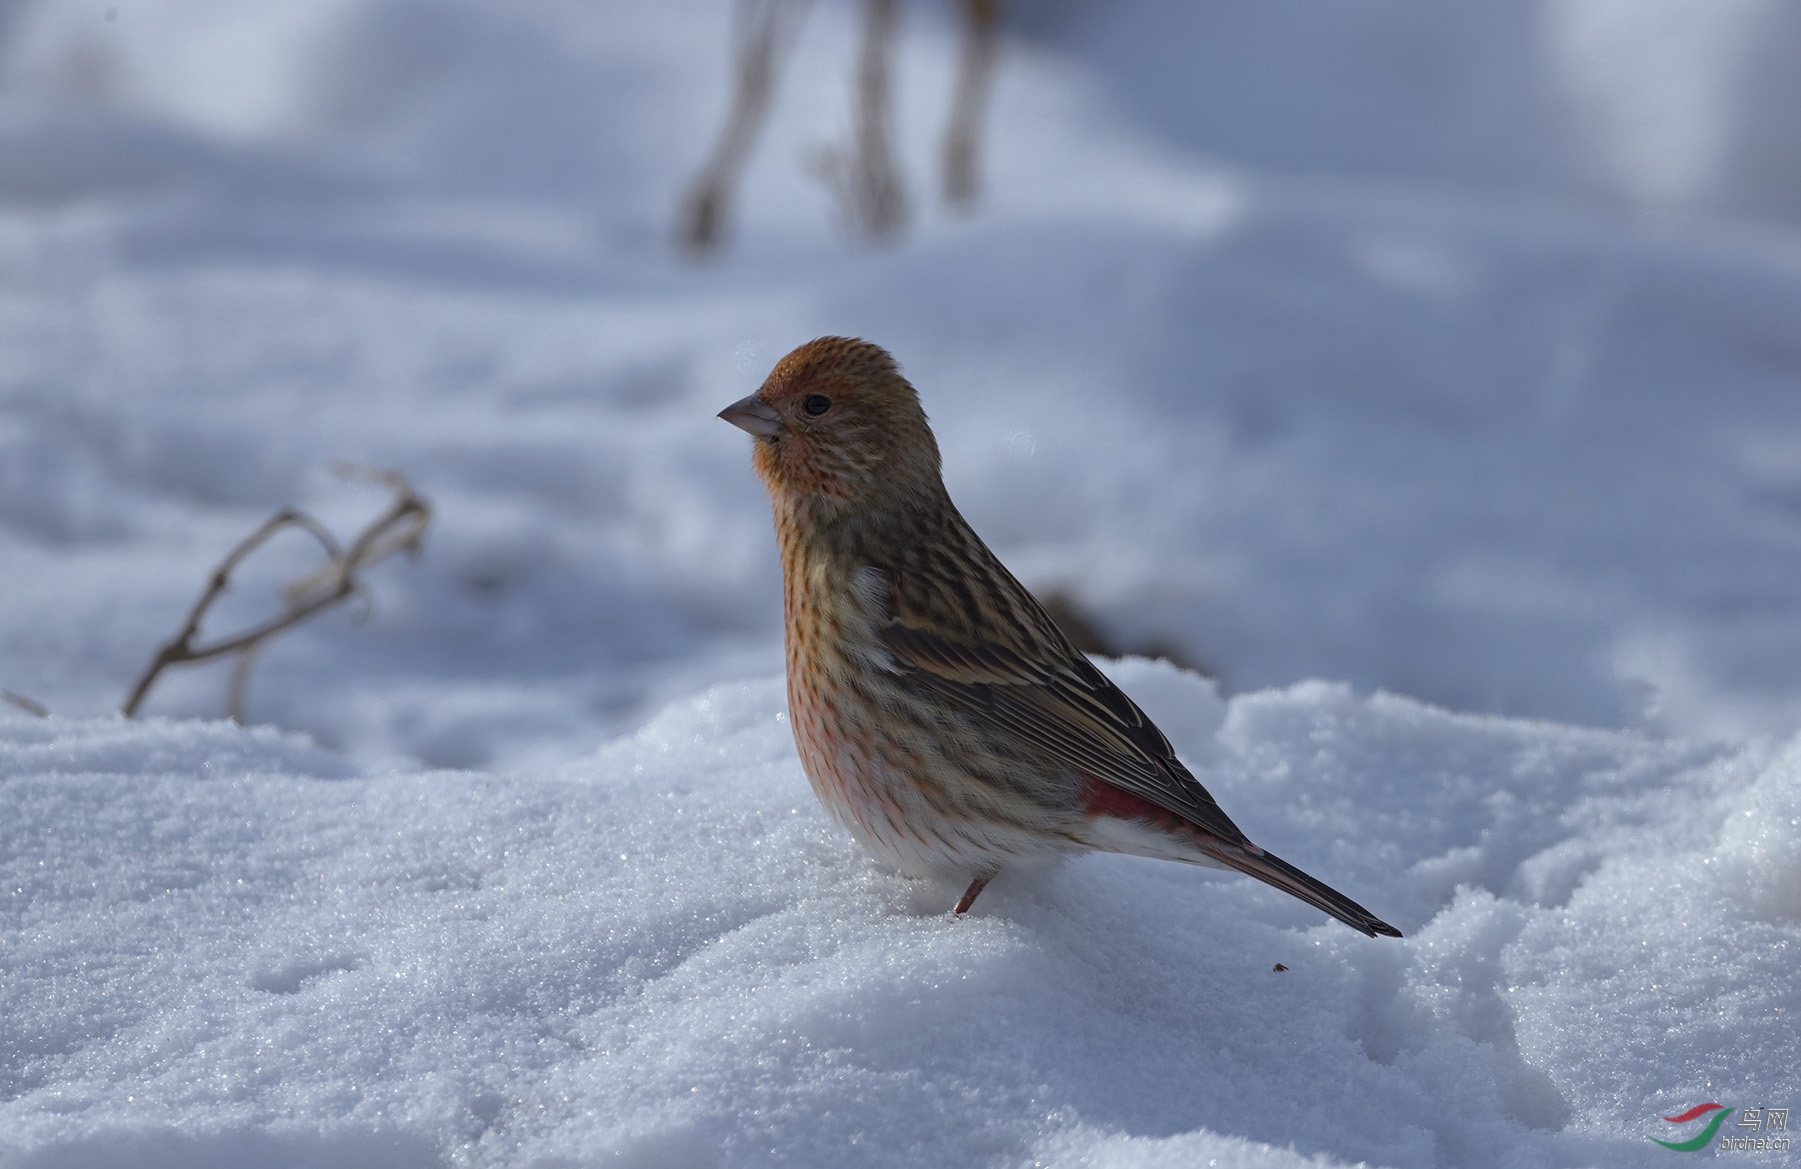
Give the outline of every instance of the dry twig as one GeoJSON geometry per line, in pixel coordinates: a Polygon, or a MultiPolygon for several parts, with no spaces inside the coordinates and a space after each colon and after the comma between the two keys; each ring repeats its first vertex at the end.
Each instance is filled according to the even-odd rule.
{"type": "MultiPolygon", "coordinates": [[[[770,109],[780,72],[804,21],[811,0],[738,0],[733,54],[736,65],[732,107],[710,157],[683,199],[678,222],[679,241],[693,255],[704,256],[719,248],[728,230],[733,197],[770,109]]],[[[848,145],[827,144],[806,152],[805,166],[828,186],[837,201],[843,226],[851,236],[878,242],[892,240],[905,230],[909,212],[906,190],[891,142],[891,68],[898,25],[899,0],[865,0],[864,31],[856,78],[854,118],[848,145]]],[[[944,202],[955,211],[972,209],[979,187],[978,167],[983,121],[997,53],[1002,0],[961,0],[963,35],[957,78],[942,148],[944,202]]]]}
{"type": "Polygon", "coordinates": [[[50,712],[45,706],[26,696],[4,689],[0,687],[0,701],[40,718],[48,717],[50,712]]]}
{"type": "Polygon", "coordinates": [[[863,40],[856,82],[856,110],[850,147],[825,146],[815,154],[813,170],[837,196],[842,217],[852,234],[873,241],[891,240],[905,229],[908,213],[905,189],[892,151],[890,66],[898,23],[898,0],[866,0],[863,40]]]}
{"type": "Polygon", "coordinates": [[[396,499],[344,549],[324,526],[303,511],[284,507],[236,546],[215,569],[176,636],[158,650],[121,709],[124,716],[133,717],[157,678],[168,667],[237,653],[228,706],[231,717],[240,720],[248,674],[257,650],[270,638],[351,597],[369,599],[357,574],[400,551],[416,556],[431,515],[430,506],[398,472],[341,463],[334,469],[345,478],[362,478],[383,484],[393,491],[396,499]],[[196,644],[201,623],[215,600],[229,588],[231,575],[239,564],[276,534],[292,527],[314,536],[329,557],[323,568],[287,586],[284,612],[252,628],[206,643],[196,644]]]}
{"type": "Polygon", "coordinates": [[[973,208],[979,185],[976,164],[980,146],[980,132],[993,74],[1001,0],[963,0],[965,23],[958,77],[944,143],[943,198],[954,209],[966,212],[973,208]]]}
{"type": "Polygon", "coordinates": [[[736,8],[734,47],[736,78],[732,110],[709,159],[684,200],[679,232],[682,244],[694,255],[705,255],[720,245],[728,223],[733,196],[770,108],[782,64],[805,19],[810,0],[740,0],[736,8]]]}

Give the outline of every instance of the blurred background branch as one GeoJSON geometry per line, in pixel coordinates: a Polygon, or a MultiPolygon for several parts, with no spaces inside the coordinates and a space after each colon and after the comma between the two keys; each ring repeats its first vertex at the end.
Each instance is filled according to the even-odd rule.
{"type": "Polygon", "coordinates": [[[898,0],[866,0],[863,36],[856,79],[853,131],[849,146],[825,146],[816,156],[814,170],[837,198],[841,219],[852,236],[872,242],[892,241],[904,231],[908,212],[904,183],[892,148],[892,61],[898,28],[898,0]]]}
{"type": "Polygon", "coordinates": [[[40,703],[26,696],[4,689],[0,689],[0,701],[40,718],[49,716],[50,711],[40,703]]]}
{"type": "MultiPolygon", "coordinates": [[[[806,166],[831,190],[848,235],[869,242],[892,242],[904,234],[909,216],[906,184],[895,150],[893,74],[900,24],[900,0],[866,0],[853,91],[852,125],[848,144],[822,146],[811,153],[806,166]]],[[[727,235],[737,190],[771,107],[779,75],[805,19],[810,0],[738,0],[733,51],[735,82],[731,107],[711,155],[683,198],[678,218],[678,240],[691,255],[704,256],[721,247],[727,235]]],[[[958,66],[942,148],[942,195],[947,206],[965,214],[974,207],[979,191],[982,130],[997,52],[1001,0],[962,0],[958,66]]]]}
{"type": "Polygon", "coordinates": [[[973,208],[979,189],[978,160],[984,116],[991,87],[997,48],[1000,0],[965,0],[962,6],[964,29],[956,86],[943,144],[943,197],[948,206],[966,212],[973,208]]]}
{"type": "Polygon", "coordinates": [[[693,254],[704,255],[720,247],[727,232],[736,191],[767,117],[783,64],[804,22],[811,0],[738,0],[735,11],[733,49],[734,84],[732,105],[709,159],[684,198],[680,218],[680,243],[693,254]]]}

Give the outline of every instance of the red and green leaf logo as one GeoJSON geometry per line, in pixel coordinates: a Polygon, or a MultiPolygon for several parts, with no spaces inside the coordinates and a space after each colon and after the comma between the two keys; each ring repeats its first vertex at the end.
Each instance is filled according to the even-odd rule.
{"type": "Polygon", "coordinates": [[[1713,1114],[1702,1130],[1690,1139],[1675,1142],[1662,1140],[1655,1137],[1646,1137],[1655,1143],[1676,1151],[1696,1151],[1708,1146],[1724,1121],[1735,1110],[1714,1102],[1709,1102],[1697,1105],[1676,1115],[1662,1117],[1665,1121],[1674,1124],[1685,1124],[1709,1113],[1713,1114]]]}

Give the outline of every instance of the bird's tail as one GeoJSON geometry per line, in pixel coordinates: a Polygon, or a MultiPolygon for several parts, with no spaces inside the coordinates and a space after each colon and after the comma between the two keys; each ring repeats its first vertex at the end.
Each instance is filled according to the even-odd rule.
{"type": "Polygon", "coordinates": [[[1309,903],[1368,936],[1402,937],[1401,931],[1378,918],[1358,903],[1274,855],[1247,843],[1243,845],[1231,844],[1212,838],[1201,845],[1209,855],[1221,863],[1245,873],[1309,903]]]}

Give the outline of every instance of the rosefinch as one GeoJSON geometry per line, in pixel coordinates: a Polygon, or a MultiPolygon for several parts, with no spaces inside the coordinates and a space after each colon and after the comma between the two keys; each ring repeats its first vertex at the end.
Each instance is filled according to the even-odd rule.
{"type": "Polygon", "coordinates": [[[1037,600],[1013,577],[962,518],[942,485],[939,451],[915,392],[886,350],[861,340],[827,337],[802,345],[779,362],[760,389],[719,414],[754,436],[754,464],[771,497],[784,574],[788,692],[792,727],[806,774],[826,809],[875,855],[906,873],[970,883],[954,912],[965,913],[988,881],[1010,865],[1092,849],[1238,869],[1307,902],[1368,935],[1401,933],[1348,898],[1253,844],[1176,757],[1171,744],[1132,701],[1074,648],[1037,600]]]}

